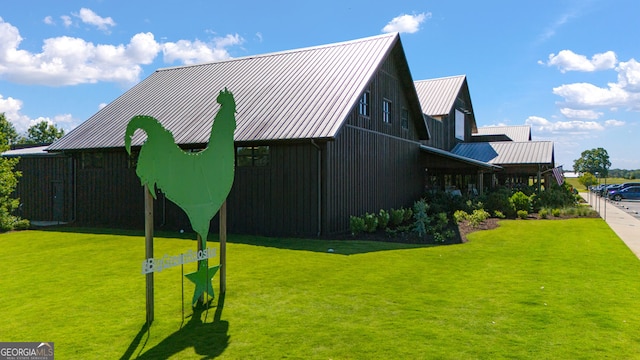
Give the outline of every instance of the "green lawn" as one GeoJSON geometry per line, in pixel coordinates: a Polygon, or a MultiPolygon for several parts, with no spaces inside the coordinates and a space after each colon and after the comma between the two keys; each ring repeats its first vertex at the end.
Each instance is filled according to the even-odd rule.
{"type": "MultiPolygon", "coordinates": [[[[608,178],[604,179],[600,179],[600,182],[604,184],[606,179],[606,184],[620,184],[628,182],[633,182],[636,180],[631,180],[624,178],[608,178]]],[[[579,183],[578,178],[565,178],[565,181],[576,189],[580,191],[587,191],[583,185],[579,183]]]]}
{"type": "MultiPolygon", "coordinates": [[[[194,317],[188,304],[193,288],[185,282],[186,319],[182,324],[180,267],[168,269],[155,275],[156,319],[148,332],[144,326],[145,311],[144,276],[140,274],[145,239],[139,236],[84,232],[28,231],[0,235],[0,311],[0,341],[55,341],[56,359],[168,359],[210,358],[233,359],[524,359],[640,359],[640,262],[600,218],[565,220],[503,220],[499,229],[473,233],[466,244],[432,247],[386,243],[281,239],[231,236],[228,246],[228,289],[223,308],[217,293],[210,311],[197,311],[194,317]]],[[[166,237],[155,239],[156,256],[177,254],[197,247],[194,241],[166,237]]]]}

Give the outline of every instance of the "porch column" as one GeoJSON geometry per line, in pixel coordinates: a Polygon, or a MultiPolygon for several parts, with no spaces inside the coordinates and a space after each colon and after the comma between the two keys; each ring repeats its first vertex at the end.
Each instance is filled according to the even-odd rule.
{"type": "Polygon", "coordinates": [[[484,178],[484,172],[481,170],[479,170],[478,173],[478,184],[477,184],[479,188],[479,195],[483,195],[484,189],[484,181],[483,176],[484,178]]]}

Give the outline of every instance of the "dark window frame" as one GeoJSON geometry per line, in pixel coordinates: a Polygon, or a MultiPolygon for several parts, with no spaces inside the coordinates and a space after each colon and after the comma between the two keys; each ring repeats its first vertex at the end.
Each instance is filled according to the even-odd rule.
{"type": "Polygon", "coordinates": [[[370,91],[366,90],[360,98],[358,106],[358,114],[362,116],[368,118],[370,117],[370,108],[371,98],[370,91]]]}
{"type": "Polygon", "coordinates": [[[270,165],[271,150],[269,145],[257,145],[255,146],[240,146],[236,147],[236,167],[266,167],[270,165]]]}

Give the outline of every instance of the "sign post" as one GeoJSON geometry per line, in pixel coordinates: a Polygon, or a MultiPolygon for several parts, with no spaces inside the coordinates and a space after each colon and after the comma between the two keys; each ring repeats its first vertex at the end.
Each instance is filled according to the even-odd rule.
{"type": "Polygon", "coordinates": [[[226,199],[222,204],[219,211],[220,216],[219,218],[220,222],[219,231],[220,258],[220,291],[223,295],[226,291],[226,254],[227,224],[227,204],[226,199]]]}
{"type": "MultiPolygon", "coordinates": [[[[145,219],[145,259],[154,259],[153,242],[153,197],[149,189],[148,185],[144,184],[144,197],[145,219]]],[[[146,273],[146,317],[147,325],[150,326],[154,319],[154,279],[153,272],[146,273]]]]}

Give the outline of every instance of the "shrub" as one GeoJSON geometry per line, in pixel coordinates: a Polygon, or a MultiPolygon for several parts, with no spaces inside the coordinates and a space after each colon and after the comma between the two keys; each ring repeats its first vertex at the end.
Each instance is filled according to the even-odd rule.
{"type": "Polygon", "coordinates": [[[526,219],[528,216],[528,212],[525,210],[518,210],[517,213],[518,218],[522,219],[526,219]]]}
{"type": "Polygon", "coordinates": [[[350,219],[350,229],[353,236],[355,236],[365,231],[365,222],[364,218],[356,216],[351,216],[350,219]]]}
{"type": "Polygon", "coordinates": [[[374,214],[366,213],[364,216],[364,220],[365,226],[364,230],[370,233],[375,232],[377,228],[378,224],[378,219],[376,215],[374,214]]]}
{"type": "Polygon", "coordinates": [[[390,221],[392,225],[397,226],[403,223],[404,221],[404,216],[405,210],[402,208],[397,210],[395,209],[391,209],[390,212],[390,221]]]}
{"type": "Polygon", "coordinates": [[[476,227],[478,226],[488,218],[491,217],[489,213],[483,209],[477,209],[472,212],[472,214],[468,216],[469,222],[472,227],[476,227]]]}
{"type": "Polygon", "coordinates": [[[561,213],[560,209],[556,208],[552,210],[552,215],[555,217],[559,217],[561,213]]]}
{"type": "Polygon", "coordinates": [[[385,210],[381,209],[378,214],[377,221],[378,225],[377,223],[379,229],[384,230],[387,228],[390,218],[389,212],[385,210]]]}
{"type": "Polygon", "coordinates": [[[505,218],[505,216],[501,211],[497,210],[495,210],[494,213],[494,215],[496,218],[503,219],[505,218]]]}
{"type": "Polygon", "coordinates": [[[402,209],[404,210],[404,222],[406,222],[410,221],[413,217],[413,210],[410,208],[406,209],[402,209]]]}
{"type": "Polygon", "coordinates": [[[421,200],[414,202],[414,209],[413,213],[414,223],[413,230],[417,233],[419,237],[424,237],[427,233],[427,229],[430,221],[427,212],[429,207],[425,200],[421,198],[421,200]]]}
{"type": "Polygon", "coordinates": [[[519,217],[520,217],[520,211],[524,211],[528,214],[531,209],[531,198],[522,192],[520,190],[511,196],[509,200],[519,217]]]}
{"type": "Polygon", "coordinates": [[[547,219],[548,215],[548,210],[546,209],[541,209],[539,212],[539,214],[540,218],[545,219],[547,219]]]}
{"type": "Polygon", "coordinates": [[[485,210],[495,213],[497,210],[503,214],[507,217],[511,217],[515,216],[515,210],[512,204],[509,199],[511,195],[508,189],[500,188],[488,194],[484,202],[485,206],[485,210]]]}
{"type": "Polygon", "coordinates": [[[459,223],[469,218],[469,214],[462,210],[458,210],[454,212],[453,217],[453,218],[456,223],[459,223]]]}

